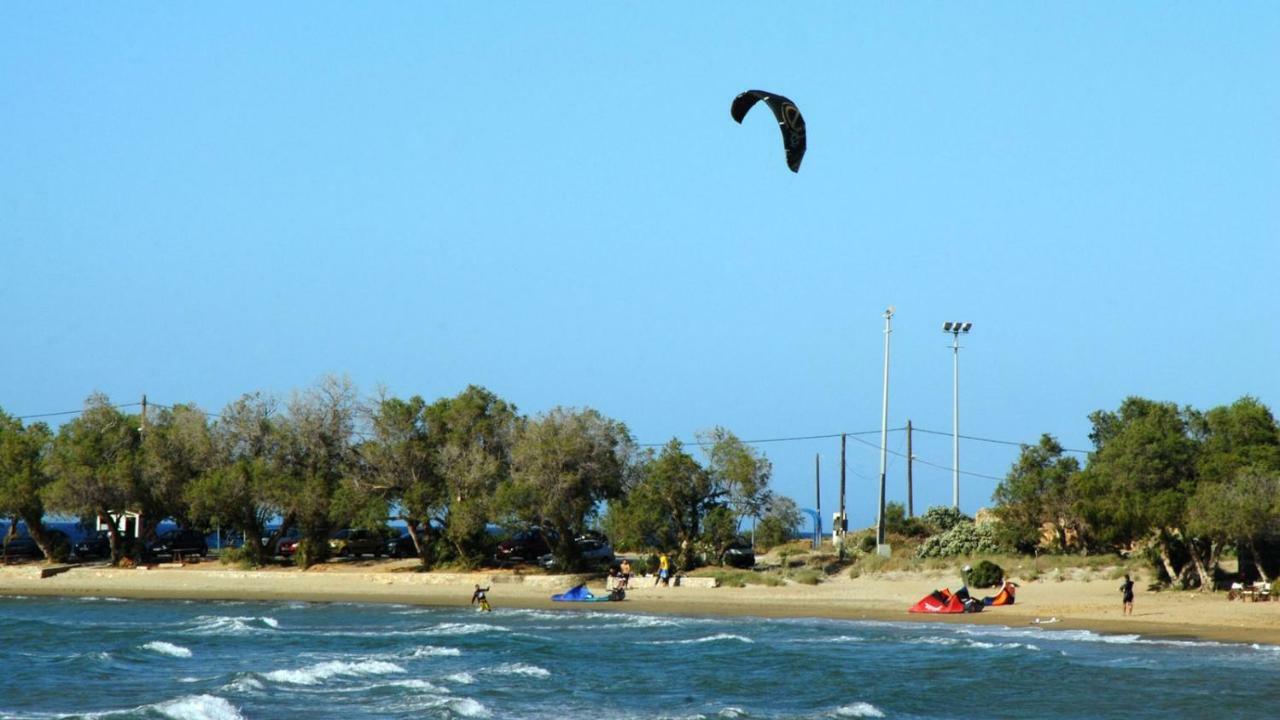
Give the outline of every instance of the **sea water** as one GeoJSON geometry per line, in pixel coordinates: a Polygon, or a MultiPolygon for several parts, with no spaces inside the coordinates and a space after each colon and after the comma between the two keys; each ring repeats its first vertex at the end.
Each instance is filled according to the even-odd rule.
{"type": "Polygon", "coordinates": [[[0,598],[0,718],[169,718],[187,720],[458,718],[1110,718],[1206,718],[1266,716],[1280,696],[1280,654],[1275,647],[1159,639],[1040,628],[845,621],[666,617],[627,612],[625,603],[551,611],[503,609],[498,592],[493,613],[397,605],[138,601],[103,598],[68,599],[0,598]]]}

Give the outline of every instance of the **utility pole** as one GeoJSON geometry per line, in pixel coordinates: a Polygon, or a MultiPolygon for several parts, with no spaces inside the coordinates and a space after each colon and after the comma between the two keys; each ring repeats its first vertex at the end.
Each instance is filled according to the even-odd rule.
{"type": "Polygon", "coordinates": [[[914,517],[913,506],[913,479],[912,475],[913,467],[912,462],[913,458],[912,449],[912,421],[908,419],[906,426],[907,478],[907,518],[914,517]]]}
{"type": "Polygon", "coordinates": [[[882,314],[885,320],[884,339],[884,357],[881,444],[879,498],[877,521],[877,553],[884,555],[888,555],[888,549],[885,545],[885,499],[887,456],[887,426],[889,375],[889,359],[891,322],[895,309],[891,306],[882,314]]]}
{"type": "Polygon", "coordinates": [[[820,463],[820,455],[815,453],[815,498],[816,512],[814,533],[816,542],[815,549],[820,548],[821,544],[821,519],[822,515],[821,506],[820,463]]]}
{"type": "Polygon", "coordinates": [[[969,334],[973,322],[944,322],[943,331],[953,335],[953,454],[953,507],[959,510],[959,429],[958,392],[958,351],[960,347],[958,343],[959,334],[969,334]]]}
{"type": "Polygon", "coordinates": [[[844,536],[847,529],[847,522],[845,504],[846,480],[846,454],[847,434],[841,433],[841,460],[839,506],[839,513],[835,523],[835,531],[840,538],[839,547],[839,555],[842,560],[845,556],[844,536]]]}
{"type": "Polygon", "coordinates": [[[141,421],[139,429],[139,433],[145,433],[147,426],[147,398],[144,392],[141,399],[141,421]]]}

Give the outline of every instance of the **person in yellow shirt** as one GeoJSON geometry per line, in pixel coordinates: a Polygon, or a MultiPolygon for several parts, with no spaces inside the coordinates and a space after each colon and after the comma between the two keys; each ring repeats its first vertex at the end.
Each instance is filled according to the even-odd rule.
{"type": "Polygon", "coordinates": [[[664,551],[659,557],[658,575],[655,584],[669,585],[670,575],[670,562],[667,554],[664,551]]]}

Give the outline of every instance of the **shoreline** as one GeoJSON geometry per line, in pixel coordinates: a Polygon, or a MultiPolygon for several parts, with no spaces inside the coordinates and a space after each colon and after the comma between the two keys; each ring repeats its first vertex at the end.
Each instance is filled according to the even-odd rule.
{"type": "MultiPolygon", "coordinates": [[[[1020,582],[1016,604],[963,615],[909,614],[906,608],[933,589],[952,584],[943,573],[892,573],[854,579],[839,576],[817,585],[722,587],[632,587],[624,602],[588,604],[589,610],[705,617],[823,618],[853,620],[1034,627],[1046,630],[1084,630],[1104,634],[1245,644],[1280,645],[1280,602],[1228,602],[1223,593],[1139,592],[1133,617],[1122,617],[1119,593],[1109,579],[1020,582]]],[[[587,576],[522,574],[506,571],[479,571],[472,573],[416,572],[412,562],[326,564],[304,571],[293,568],[238,569],[207,562],[190,565],[121,570],[104,566],[76,566],[48,577],[41,577],[42,565],[0,567],[0,597],[113,597],[143,600],[343,602],[400,604],[436,607],[467,607],[474,584],[488,585],[494,608],[575,610],[582,606],[551,601],[549,597],[587,579],[592,592],[603,593],[603,580],[587,576]]]]}

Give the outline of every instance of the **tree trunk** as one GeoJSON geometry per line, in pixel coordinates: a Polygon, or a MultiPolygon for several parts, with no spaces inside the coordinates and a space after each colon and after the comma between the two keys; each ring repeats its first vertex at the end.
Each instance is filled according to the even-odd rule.
{"type": "Polygon", "coordinates": [[[54,560],[54,550],[49,540],[49,536],[44,530],[41,517],[30,517],[23,514],[22,519],[26,525],[28,533],[46,559],[50,561],[54,560]]]}
{"type": "Polygon", "coordinates": [[[1257,549],[1254,539],[1250,538],[1247,542],[1253,564],[1263,582],[1271,582],[1272,578],[1268,574],[1261,561],[1261,556],[1257,549]]]}
{"type": "Polygon", "coordinates": [[[1209,552],[1207,558],[1203,553],[1200,541],[1193,539],[1187,542],[1188,550],[1197,575],[1199,580],[1201,592],[1212,591],[1214,587],[1213,569],[1216,564],[1217,555],[1216,544],[1210,539],[1209,544],[1209,552]]]}
{"type": "Polygon", "coordinates": [[[1170,579],[1171,584],[1179,582],[1180,573],[1174,567],[1169,550],[1167,538],[1161,536],[1157,544],[1158,548],[1160,561],[1167,575],[1170,579]]]}

